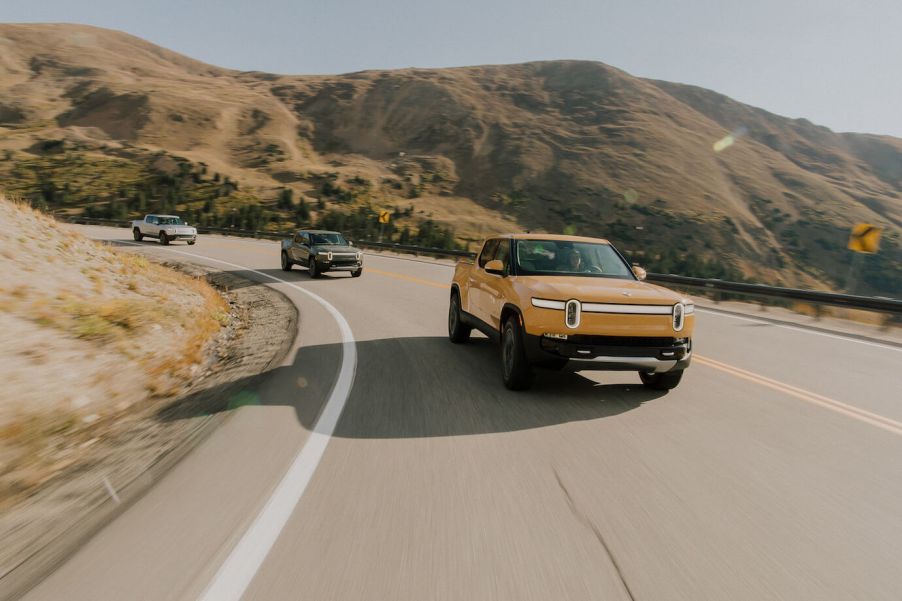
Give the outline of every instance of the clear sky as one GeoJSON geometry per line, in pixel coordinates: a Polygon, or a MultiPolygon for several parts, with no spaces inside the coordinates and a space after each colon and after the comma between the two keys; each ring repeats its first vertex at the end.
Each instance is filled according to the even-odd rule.
{"type": "Polygon", "coordinates": [[[189,56],[223,67],[295,74],[332,73],[403,67],[438,67],[570,58],[599,60],[636,75],[700,85],[789,117],[802,117],[839,131],[861,131],[902,136],[902,0],[624,0],[620,2],[605,0],[390,0],[0,0],[0,22],[75,22],[123,30],[189,56]]]}

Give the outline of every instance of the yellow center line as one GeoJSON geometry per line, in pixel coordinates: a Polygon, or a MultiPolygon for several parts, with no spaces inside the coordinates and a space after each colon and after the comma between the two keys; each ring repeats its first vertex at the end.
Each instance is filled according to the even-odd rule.
{"type": "MultiPolygon", "coordinates": [[[[695,354],[693,359],[701,364],[739,378],[783,393],[793,397],[898,435],[902,435],[902,422],[867,411],[810,391],[706,357],[695,354]]],[[[434,281],[370,267],[365,267],[367,273],[398,279],[447,290],[451,285],[434,281]]],[[[249,249],[244,247],[244,250],[252,250],[260,253],[271,254],[270,251],[257,248],[249,249]]]]}
{"type": "Polygon", "coordinates": [[[770,388],[799,399],[882,429],[898,435],[902,435],[902,422],[897,421],[841,402],[819,394],[809,391],[730,365],[705,357],[695,355],[695,361],[712,368],[751,382],[770,388]]]}
{"type": "MultiPolygon", "coordinates": [[[[382,270],[367,266],[365,266],[366,273],[379,275],[426,285],[447,290],[450,289],[450,284],[446,284],[434,281],[389,271],[382,270]]],[[[278,258],[278,252],[274,256],[272,250],[260,248],[253,245],[241,245],[241,239],[229,240],[217,239],[213,242],[207,241],[204,245],[222,248],[230,248],[234,249],[237,246],[242,246],[241,252],[249,251],[273,256],[274,260],[278,258]]]]}
{"type": "Polygon", "coordinates": [[[383,270],[377,269],[370,267],[366,267],[365,271],[370,274],[374,274],[399,279],[443,289],[450,289],[450,284],[445,284],[430,280],[420,278],[383,270]]]}

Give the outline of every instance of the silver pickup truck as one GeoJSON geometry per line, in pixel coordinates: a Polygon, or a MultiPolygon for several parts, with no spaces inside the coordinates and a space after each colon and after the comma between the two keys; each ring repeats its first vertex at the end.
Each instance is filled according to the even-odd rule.
{"type": "Polygon", "coordinates": [[[137,220],[132,222],[134,241],[140,241],[145,237],[158,238],[162,245],[168,245],[171,241],[184,240],[190,245],[196,244],[197,230],[181,220],[179,216],[169,215],[152,215],[145,215],[144,220],[137,220]]]}
{"type": "Polygon", "coordinates": [[[294,233],[290,239],[283,239],[281,243],[281,268],[285,271],[291,270],[293,265],[300,265],[308,268],[310,276],[315,278],[328,271],[349,271],[353,277],[359,277],[363,271],[363,263],[362,252],[356,248],[338,232],[319,230],[301,230],[294,233]]]}

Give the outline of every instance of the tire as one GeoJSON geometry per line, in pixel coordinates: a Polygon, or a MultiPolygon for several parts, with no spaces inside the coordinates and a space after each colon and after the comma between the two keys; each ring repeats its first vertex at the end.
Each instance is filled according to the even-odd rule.
{"type": "Polygon", "coordinates": [[[315,260],[309,260],[309,274],[311,278],[320,278],[321,273],[315,260]]]}
{"type": "Polygon", "coordinates": [[[160,244],[164,246],[169,245],[170,242],[168,237],[166,233],[161,231],[159,235],[160,244]]]}
{"type": "Polygon", "coordinates": [[[351,273],[352,277],[356,278],[361,276],[363,272],[363,269],[361,268],[354,271],[351,273]]]}
{"type": "Polygon", "coordinates": [[[467,342],[469,340],[472,329],[463,324],[462,319],[458,294],[455,292],[451,297],[449,305],[448,328],[449,338],[452,343],[459,344],[467,342]]]}
{"type": "Polygon", "coordinates": [[[189,245],[194,245],[196,242],[196,240],[190,240],[186,243],[189,245]]]}
{"type": "Polygon", "coordinates": [[[281,251],[281,267],[282,271],[291,271],[293,264],[288,258],[286,251],[281,251]]]}
{"type": "Polygon", "coordinates": [[[670,390],[676,387],[680,382],[683,374],[683,370],[660,373],[648,372],[639,372],[640,378],[645,387],[654,390],[670,390]]]}
{"type": "Polygon", "coordinates": [[[533,378],[532,370],[526,356],[521,326],[517,317],[513,316],[505,322],[502,329],[501,344],[502,372],[503,380],[506,387],[511,390],[524,390],[530,388],[533,378]]]}
{"type": "Polygon", "coordinates": [[[141,230],[137,227],[133,229],[133,234],[134,240],[139,242],[143,240],[143,234],[139,231],[141,230]]]}

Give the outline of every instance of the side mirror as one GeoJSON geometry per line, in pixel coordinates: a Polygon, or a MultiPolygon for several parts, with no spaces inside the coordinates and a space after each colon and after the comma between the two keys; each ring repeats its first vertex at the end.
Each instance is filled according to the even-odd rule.
{"type": "Polygon", "coordinates": [[[491,274],[505,276],[503,262],[500,260],[491,260],[486,263],[485,267],[485,271],[491,274]]]}
{"type": "Polygon", "coordinates": [[[647,273],[645,269],[637,265],[633,265],[632,270],[633,274],[637,277],[638,280],[643,281],[647,278],[647,273]]]}

